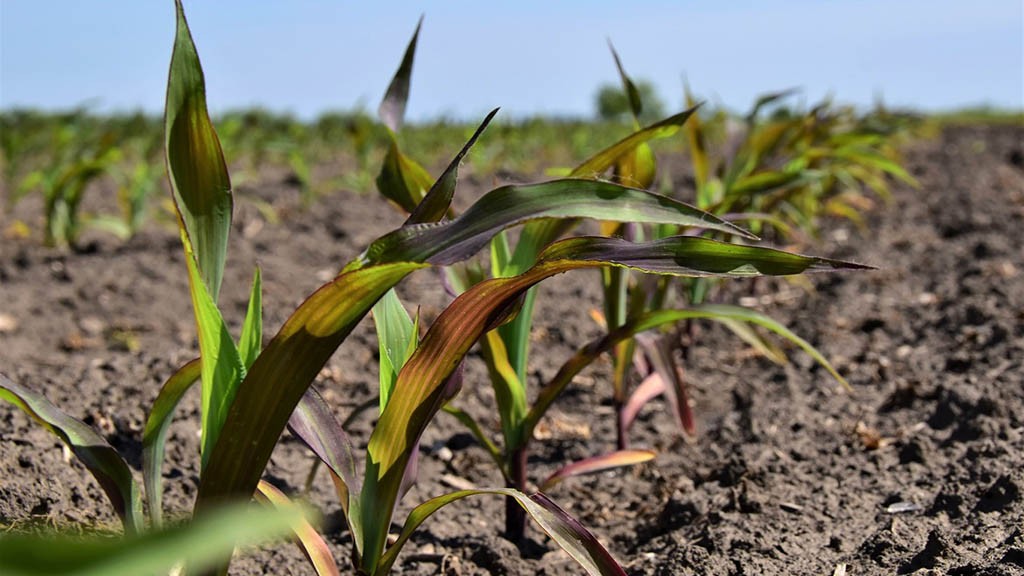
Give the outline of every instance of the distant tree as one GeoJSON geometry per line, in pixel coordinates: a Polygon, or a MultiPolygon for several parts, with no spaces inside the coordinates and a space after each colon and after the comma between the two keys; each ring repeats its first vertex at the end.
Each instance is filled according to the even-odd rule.
{"type": "MultiPolygon", "coordinates": [[[[604,84],[599,88],[595,100],[598,116],[601,120],[626,122],[631,120],[630,104],[627,97],[620,84],[604,84]]],[[[647,124],[660,119],[664,117],[664,104],[658,95],[654,86],[649,80],[637,80],[635,85],[640,96],[642,107],[640,118],[642,124],[647,124]]]]}

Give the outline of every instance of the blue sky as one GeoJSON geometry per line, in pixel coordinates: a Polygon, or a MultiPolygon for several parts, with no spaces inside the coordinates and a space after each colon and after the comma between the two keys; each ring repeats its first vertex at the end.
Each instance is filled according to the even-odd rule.
{"type": "MultiPolygon", "coordinates": [[[[328,109],[376,108],[421,12],[426,15],[415,67],[408,115],[415,120],[446,115],[472,119],[499,105],[507,118],[541,113],[589,116],[598,84],[618,81],[605,41],[611,37],[632,77],[652,80],[670,109],[682,107],[681,82],[685,74],[697,94],[739,110],[747,107],[758,93],[797,86],[810,101],[831,93],[841,102],[868,105],[881,93],[887,103],[932,111],[982,104],[1024,108],[1024,2],[1017,0],[800,0],[561,1],[527,0],[506,3],[457,1],[433,2],[185,0],[186,10],[206,73],[210,107],[215,112],[256,105],[309,118],[328,109]]],[[[173,32],[173,3],[168,0],[0,0],[0,107],[66,108],[85,103],[98,111],[161,110],[173,32]]]]}

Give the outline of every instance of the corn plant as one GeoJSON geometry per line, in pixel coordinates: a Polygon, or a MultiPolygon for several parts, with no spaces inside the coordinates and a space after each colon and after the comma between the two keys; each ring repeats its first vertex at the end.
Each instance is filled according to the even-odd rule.
{"type": "MultiPolygon", "coordinates": [[[[575,354],[552,381],[543,386],[534,406],[527,403],[526,374],[534,297],[532,288],[525,289],[516,316],[507,323],[487,331],[480,343],[495,392],[502,429],[502,441],[499,447],[470,415],[448,404],[444,409],[465,424],[492,457],[510,489],[522,491],[528,490],[528,450],[537,424],[574,375],[610,347],[628,363],[632,361],[632,337],[637,331],[688,318],[715,318],[734,323],[761,321],[788,335],[788,331],[749,312],[708,308],[698,310],[662,311],[628,322],[625,305],[629,271],[643,266],[601,266],[606,299],[617,321],[612,334],[575,354]]],[[[613,168],[613,183],[649,186],[654,178],[654,157],[646,141],[673,134],[694,112],[693,108],[643,129],[639,125],[640,104],[638,94],[612,49],[626,92],[630,95],[636,132],[593,156],[568,174],[574,178],[594,178],[613,168]]],[[[543,248],[573,227],[575,219],[527,223],[514,247],[505,233],[499,233],[491,243],[491,280],[486,280],[482,268],[472,266],[446,269],[446,280],[455,292],[464,292],[450,307],[454,308],[478,285],[506,280],[528,272],[541,258],[543,248]]],[[[373,309],[380,342],[382,407],[400,367],[417,347],[417,326],[392,291],[373,309]]],[[[661,202],[673,204],[677,212],[659,214],[627,209],[617,214],[591,212],[587,216],[602,220],[601,233],[635,236],[642,222],[678,230],[689,225],[749,238],[749,234],[695,208],[661,197],[661,202]]],[[[412,161],[404,162],[396,153],[396,161],[386,163],[377,182],[382,194],[411,213],[411,222],[422,209],[416,202],[416,187],[408,185],[422,175],[419,169],[407,170],[412,161]]],[[[654,457],[651,451],[623,449],[566,465],[539,485],[545,491],[569,476],[637,463],[654,457]]],[[[418,28],[381,106],[381,118],[390,126],[399,125],[405,105],[418,28]]],[[[505,535],[514,542],[523,540],[526,516],[518,499],[510,496],[507,500],[505,535]]],[[[749,256],[769,254],[762,249],[750,248],[749,256]]],[[[746,248],[729,244],[729,249],[742,251],[746,248]]],[[[702,275],[676,271],[678,276],[702,275]]],[[[612,184],[594,181],[594,186],[608,186],[612,184]]],[[[631,194],[645,195],[639,190],[631,189],[631,194]]],[[[623,392],[622,411],[627,406],[623,392]]]]}
{"type": "Polygon", "coordinates": [[[81,204],[85,191],[89,185],[107,172],[112,164],[120,159],[121,153],[114,134],[108,131],[101,132],[93,129],[82,113],[71,115],[70,121],[53,134],[52,147],[53,153],[47,164],[32,171],[23,177],[18,186],[11,194],[10,203],[16,202],[28,194],[36,192],[43,197],[44,242],[47,246],[64,247],[74,247],[87,220],[81,212],[81,204]]]}
{"type": "MultiPolygon", "coordinates": [[[[612,401],[616,414],[616,444],[621,453],[629,447],[628,431],[642,407],[653,398],[664,394],[678,425],[683,432],[692,435],[697,428],[683,371],[674,356],[680,345],[677,324],[682,322],[688,338],[683,349],[684,355],[694,345],[695,321],[710,320],[723,324],[742,339],[776,362],[785,362],[785,355],[757,331],[757,327],[773,332],[803,349],[845,385],[845,381],[813,346],[767,316],[745,308],[723,304],[704,304],[704,290],[709,284],[722,281],[715,278],[685,278],[673,282],[666,278],[631,278],[626,271],[605,271],[602,280],[604,310],[592,313],[608,334],[584,348],[569,364],[579,366],[581,357],[592,358],[588,350],[603,349],[603,345],[613,345],[612,401]],[[641,384],[632,392],[629,386],[633,369],[638,368],[641,384]],[[681,294],[685,307],[673,309],[681,294]]],[[[611,177],[614,181],[629,182],[647,187],[655,182],[656,160],[648,148],[626,149],[614,164],[611,177]]],[[[677,224],[667,223],[644,227],[634,224],[605,223],[602,230],[629,238],[665,238],[682,232],[677,224]]],[[[637,126],[643,105],[639,94],[612,46],[612,55],[622,83],[622,91],[629,96],[630,110],[637,126]]],[[[684,125],[695,158],[704,150],[704,141],[693,137],[701,122],[700,116],[693,114],[684,125]]],[[[692,235],[711,233],[738,236],[735,231],[698,225],[687,232],[692,235]]],[[[702,166],[695,163],[699,186],[702,176],[702,166]]],[[[724,218],[741,221],[740,215],[720,214],[724,218]]],[[[690,98],[687,103],[694,107],[699,106],[690,98]]],[[[756,214],[747,220],[760,222],[756,214]]]]}
{"type": "MultiPolygon", "coordinates": [[[[529,186],[496,188],[458,218],[444,221],[454,192],[458,165],[476,139],[476,134],[415,206],[406,225],[377,239],[333,280],[312,294],[291,316],[266,348],[260,349],[259,274],[254,282],[252,303],[238,343],[228,333],[216,304],[224,264],[231,209],[230,185],[216,136],[206,114],[201,71],[179,2],[179,29],[169,82],[166,124],[168,169],[180,222],[200,341],[200,360],[182,369],[161,392],[147,429],[155,431],[147,471],[160,468],[160,431],[181,394],[199,374],[203,393],[201,470],[196,516],[223,502],[249,498],[256,489],[274,444],[322,366],[369,309],[409,272],[432,265],[449,265],[472,256],[505,227],[542,218],[610,217],[628,213],[644,220],[669,214],[690,219],[691,208],[650,194],[607,183],[570,179],[529,186]]],[[[621,245],[602,237],[553,244],[541,253],[536,265],[509,279],[496,281],[492,295],[484,282],[435,322],[398,374],[367,447],[362,478],[352,473],[353,465],[338,469],[344,510],[354,539],[356,570],[366,574],[386,574],[405,540],[387,547],[388,530],[418,436],[452,392],[450,378],[466,352],[483,332],[507,319],[511,303],[530,286],[560,271],[611,264],[638,266],[665,273],[725,273],[741,265],[722,245],[702,242],[645,246],[621,245]]],[[[542,495],[529,496],[503,488],[496,493],[513,496],[592,574],[622,573],[593,537],[542,495]]],[[[765,267],[825,265],[822,261],[755,251],[752,265],[765,267]]],[[[406,524],[409,532],[439,506],[469,494],[459,492],[414,508],[406,524]]],[[[159,494],[159,478],[151,473],[155,496],[159,494]]]]}

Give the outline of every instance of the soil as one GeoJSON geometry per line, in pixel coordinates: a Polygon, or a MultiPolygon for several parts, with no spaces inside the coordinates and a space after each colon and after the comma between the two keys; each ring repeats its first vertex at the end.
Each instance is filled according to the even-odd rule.
{"type": "MultiPolygon", "coordinates": [[[[846,393],[805,355],[792,350],[790,365],[779,366],[755,355],[723,329],[704,325],[686,368],[700,429],[689,441],[678,434],[662,401],[647,405],[632,432],[633,446],[657,449],[659,458],[638,467],[567,480],[549,495],[596,533],[632,575],[736,574],[831,574],[844,564],[847,574],[1024,574],[1024,128],[968,126],[946,128],[940,136],[907,146],[905,162],[921,187],[895,186],[893,201],[872,212],[863,231],[846,222],[829,223],[816,253],[873,264],[878,271],[813,276],[808,287],[780,281],[736,284],[730,293],[776,317],[821,349],[850,381],[855,392],[846,393]]],[[[173,229],[155,225],[125,243],[90,235],[74,253],[45,249],[34,240],[5,239],[0,245],[0,370],[100,430],[138,472],[143,419],[163,379],[197,352],[179,241],[173,229]]],[[[236,326],[242,316],[254,263],[263,267],[267,331],[280,327],[288,311],[377,235],[402,221],[373,195],[335,193],[304,211],[286,174],[267,173],[240,191],[221,308],[236,326]],[[282,219],[278,226],[266,223],[252,198],[272,203],[282,219]]],[[[117,525],[106,500],[84,468],[67,460],[58,441],[9,404],[0,406],[0,524],[117,525]]],[[[476,496],[442,510],[409,542],[394,571],[398,574],[573,574],[581,571],[535,527],[522,551],[500,537],[503,501],[476,496]]],[[[606,358],[578,378],[557,404],[530,459],[532,481],[540,480],[563,463],[614,448],[606,358]]],[[[543,286],[531,369],[538,379],[549,378],[575,348],[601,333],[586,312],[599,304],[594,273],[559,276],[543,286]]],[[[465,485],[498,486],[502,481],[484,453],[453,418],[440,414],[424,437],[419,481],[401,507],[465,485]]],[[[376,341],[366,321],[331,359],[315,385],[343,417],[373,394],[376,341]]],[[[190,509],[198,481],[198,393],[188,394],[170,431],[165,503],[174,512],[190,509]]],[[[311,570],[292,545],[282,544],[249,551],[232,565],[232,574],[311,574],[311,570]]],[[[300,492],[314,458],[285,433],[266,474],[271,481],[289,492],[300,492]]],[[[345,571],[349,541],[331,483],[321,470],[308,497],[325,514],[328,539],[345,571]]],[[[458,403],[494,430],[493,396],[474,352],[458,403]]],[[[417,272],[401,291],[431,321],[444,303],[434,271],[417,272]]],[[[465,198],[493,184],[492,176],[474,175],[469,164],[459,190],[465,198]]],[[[364,443],[373,420],[366,414],[354,423],[352,437],[364,443]]]]}

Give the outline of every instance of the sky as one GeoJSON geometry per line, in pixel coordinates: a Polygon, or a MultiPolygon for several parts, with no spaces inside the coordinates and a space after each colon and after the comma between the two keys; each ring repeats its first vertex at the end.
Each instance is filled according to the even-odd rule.
{"type": "MultiPolygon", "coordinates": [[[[440,117],[475,119],[499,105],[507,119],[537,115],[588,116],[594,114],[594,97],[599,85],[619,81],[606,42],[611,38],[632,78],[653,81],[669,112],[683,107],[683,78],[700,97],[742,111],[761,93],[798,86],[808,104],[830,94],[839,102],[869,107],[880,95],[888,105],[933,111],[980,105],[1024,109],[1024,0],[631,0],[522,0],[515,2],[290,0],[185,0],[185,8],[206,74],[209,105],[213,113],[256,106],[309,119],[328,110],[376,109],[421,13],[425,18],[418,48],[407,115],[414,121],[440,117]]],[[[31,107],[54,110],[84,105],[97,112],[140,110],[161,112],[174,29],[172,0],[0,0],[0,108],[31,107]]]]}

